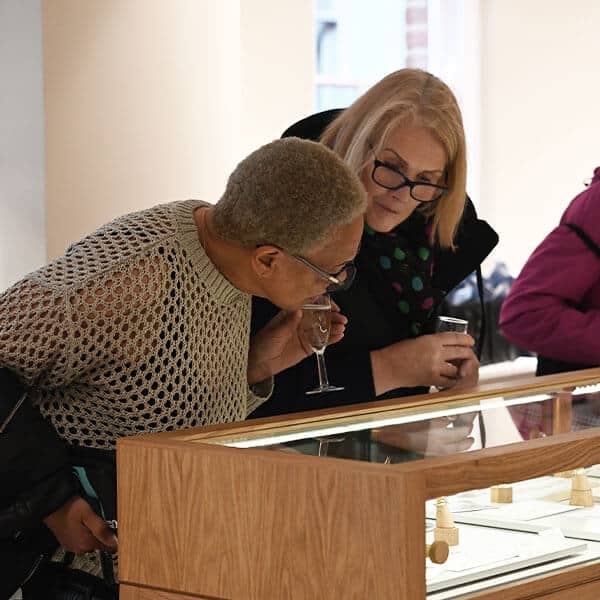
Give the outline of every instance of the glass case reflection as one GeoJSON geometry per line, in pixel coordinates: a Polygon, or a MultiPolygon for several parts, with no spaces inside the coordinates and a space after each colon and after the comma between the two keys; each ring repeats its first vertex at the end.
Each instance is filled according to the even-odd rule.
{"type": "Polygon", "coordinates": [[[234,447],[265,449],[373,462],[397,463],[488,448],[595,427],[600,424],[600,384],[565,388],[561,387],[528,394],[518,393],[499,396],[485,395],[475,401],[473,398],[451,402],[432,402],[440,395],[432,395],[427,404],[346,417],[326,418],[288,426],[268,433],[254,432],[222,439],[203,440],[234,447]]]}

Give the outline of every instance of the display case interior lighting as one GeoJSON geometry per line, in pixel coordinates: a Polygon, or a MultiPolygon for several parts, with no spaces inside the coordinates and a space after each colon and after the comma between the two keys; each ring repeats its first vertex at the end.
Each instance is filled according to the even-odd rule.
{"type": "Polygon", "coordinates": [[[600,384],[592,384],[590,385],[579,386],[574,389],[572,393],[573,395],[590,394],[594,394],[600,392],[600,384]]]}
{"type": "Polygon", "coordinates": [[[554,396],[546,394],[539,394],[537,395],[530,395],[525,397],[511,398],[507,399],[503,397],[496,397],[487,399],[487,398],[479,402],[479,409],[488,409],[527,404],[531,404],[552,399],[554,396]]]}
{"type": "Polygon", "coordinates": [[[313,438],[333,436],[358,431],[411,423],[443,417],[447,417],[516,405],[545,401],[553,397],[546,394],[540,394],[523,397],[507,399],[503,397],[490,398],[476,404],[470,405],[429,411],[416,414],[408,414],[371,420],[359,420],[341,425],[336,425],[298,429],[268,436],[260,435],[256,437],[247,434],[243,436],[239,435],[235,439],[215,440],[206,439],[197,441],[213,443],[230,447],[241,448],[249,448],[273,445],[313,438]]]}

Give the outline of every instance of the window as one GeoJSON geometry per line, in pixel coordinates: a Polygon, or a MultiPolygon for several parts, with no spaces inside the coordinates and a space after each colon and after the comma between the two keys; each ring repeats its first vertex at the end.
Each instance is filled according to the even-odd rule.
{"type": "MultiPolygon", "coordinates": [[[[425,34],[425,42],[421,55],[426,63],[426,0],[331,0],[315,0],[316,70],[316,110],[348,106],[363,92],[388,73],[410,64],[413,48],[407,47],[416,41],[413,24],[407,25],[407,18],[414,14],[414,5],[424,6],[423,30],[425,34]]],[[[426,68],[426,64],[414,64],[426,68]]]]}
{"type": "Polygon", "coordinates": [[[480,77],[481,65],[480,38],[480,6],[477,0],[357,0],[315,0],[316,94],[315,103],[317,111],[348,106],[368,88],[390,72],[406,67],[422,68],[428,70],[446,82],[454,92],[461,107],[467,137],[469,193],[478,202],[480,186],[480,133],[481,105],[480,77]]]}

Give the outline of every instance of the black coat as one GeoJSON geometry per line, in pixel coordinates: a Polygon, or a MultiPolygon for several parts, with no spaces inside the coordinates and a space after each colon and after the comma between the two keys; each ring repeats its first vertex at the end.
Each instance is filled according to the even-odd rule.
{"type": "Polygon", "coordinates": [[[55,511],[74,495],[83,496],[99,514],[103,513],[107,519],[116,519],[116,472],[114,452],[67,446],[50,424],[24,394],[25,389],[15,374],[6,368],[0,368],[0,426],[5,426],[0,435],[0,553],[0,598],[10,597],[29,575],[33,565],[50,557],[59,544],[42,519],[55,511]],[[94,497],[88,497],[73,472],[72,465],[83,467],[87,478],[102,502],[101,510],[94,497]]]}
{"type": "MultiPolygon", "coordinates": [[[[308,396],[303,392],[317,386],[317,370],[315,357],[310,357],[275,377],[275,389],[272,397],[251,414],[250,418],[261,417],[371,401],[376,399],[370,360],[370,352],[387,346],[400,340],[391,323],[381,309],[375,296],[370,292],[366,277],[361,276],[360,269],[350,290],[332,296],[349,320],[344,339],[327,349],[325,356],[330,383],[345,387],[344,391],[308,396]]],[[[435,249],[433,285],[445,295],[476,270],[498,242],[498,235],[485,221],[478,219],[472,202],[467,198],[465,209],[456,236],[457,251],[435,249]]],[[[340,110],[336,109],[313,115],[297,123],[284,132],[283,136],[294,136],[317,140],[326,126],[339,114],[340,110]]],[[[265,299],[253,298],[252,311],[252,331],[257,332],[279,310],[265,299]]],[[[382,395],[378,399],[426,392],[426,388],[401,388],[382,395]]],[[[433,317],[425,331],[432,332],[434,327],[433,317]]]]}
{"type": "Polygon", "coordinates": [[[10,419],[0,437],[1,470],[0,503],[0,539],[17,530],[22,530],[38,525],[41,519],[55,510],[77,491],[71,472],[66,445],[58,436],[54,429],[42,416],[37,407],[32,406],[27,397],[13,415],[12,411],[24,392],[24,388],[14,374],[6,368],[0,368],[0,424],[10,419]]]}
{"type": "Polygon", "coordinates": [[[0,433],[0,551],[0,597],[10,597],[23,582],[39,557],[51,555],[58,543],[42,522],[43,518],[57,509],[69,498],[79,491],[71,471],[66,447],[53,428],[41,415],[38,409],[31,405],[26,396],[19,406],[25,390],[16,376],[8,369],[0,368],[0,425],[5,425],[4,431],[0,433]]]}

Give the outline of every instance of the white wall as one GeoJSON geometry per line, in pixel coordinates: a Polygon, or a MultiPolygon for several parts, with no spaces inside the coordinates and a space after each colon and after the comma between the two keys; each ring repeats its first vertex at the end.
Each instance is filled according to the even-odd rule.
{"type": "Polygon", "coordinates": [[[481,196],[481,165],[482,161],[481,144],[481,73],[482,69],[481,48],[481,0],[428,0],[428,70],[446,82],[456,95],[462,113],[466,137],[468,169],[467,176],[467,190],[478,211],[485,217],[485,209],[481,196]]]}
{"type": "Polygon", "coordinates": [[[501,242],[491,259],[505,259],[513,273],[518,272],[529,254],[558,221],[569,200],[583,188],[582,182],[600,162],[600,5],[597,0],[482,0],[482,58],[481,207],[485,215],[500,233],[501,242]]]}
{"type": "Polygon", "coordinates": [[[44,199],[43,108],[41,29],[41,8],[38,0],[0,0],[0,292],[27,272],[39,267],[45,260],[44,199]]]}
{"type": "Polygon", "coordinates": [[[248,151],[278,136],[288,124],[313,110],[312,0],[112,0],[106,1],[44,0],[44,47],[46,104],[47,228],[49,257],[57,256],[70,243],[117,215],[171,200],[193,197],[215,202],[224,188],[228,173],[248,151]]]}
{"type": "Polygon", "coordinates": [[[288,126],[314,111],[314,92],[315,78],[314,57],[315,51],[313,9],[312,0],[240,0],[241,16],[240,25],[241,43],[240,53],[241,91],[239,111],[240,117],[240,133],[238,158],[243,157],[261,144],[279,137],[288,126]]]}
{"type": "MultiPolygon", "coordinates": [[[[313,109],[313,8],[311,0],[110,0],[106,2],[44,1],[47,173],[46,177],[48,257],[62,252],[66,245],[117,214],[177,198],[196,197],[216,200],[234,163],[258,144],[278,136],[288,124],[313,109]]],[[[469,184],[480,213],[498,229],[502,241],[488,263],[503,258],[516,273],[535,246],[554,225],[571,197],[582,188],[581,182],[599,162],[599,112],[600,1],[578,0],[566,5],[563,0],[463,0],[471,21],[480,13],[481,36],[470,25],[464,34],[469,40],[453,61],[462,63],[481,46],[480,84],[447,66],[443,75],[460,89],[463,78],[482,90],[481,116],[471,109],[466,124],[481,150],[471,157],[471,166],[481,165],[481,176],[469,184]]],[[[44,261],[44,196],[40,8],[37,0],[0,0],[0,289],[44,261]]],[[[464,67],[477,76],[477,61],[473,55],[464,67]]]]}

